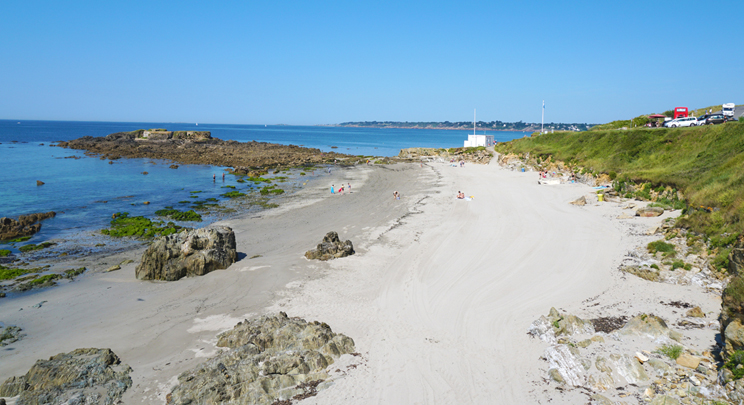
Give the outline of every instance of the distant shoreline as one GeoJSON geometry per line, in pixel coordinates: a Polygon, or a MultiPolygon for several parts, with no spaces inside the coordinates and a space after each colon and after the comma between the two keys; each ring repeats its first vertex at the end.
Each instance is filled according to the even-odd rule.
{"type": "MultiPolygon", "coordinates": [[[[368,128],[391,129],[408,129],[431,130],[446,130],[469,131],[467,128],[438,127],[428,126],[424,127],[420,126],[375,126],[353,125],[325,124],[319,124],[318,127],[336,127],[359,128],[368,128]]],[[[477,131],[485,131],[508,132],[532,132],[539,131],[539,129],[526,129],[522,130],[514,129],[501,129],[481,128],[477,128],[477,131]]]]}

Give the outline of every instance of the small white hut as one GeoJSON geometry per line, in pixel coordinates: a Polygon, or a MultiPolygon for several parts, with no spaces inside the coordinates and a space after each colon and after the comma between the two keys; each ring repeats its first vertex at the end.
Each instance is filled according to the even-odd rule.
{"type": "Polygon", "coordinates": [[[464,141],[464,147],[476,147],[480,146],[489,147],[494,145],[494,139],[492,135],[476,135],[476,128],[475,109],[474,111],[474,119],[473,123],[474,129],[474,133],[468,136],[468,140],[464,141]]]}

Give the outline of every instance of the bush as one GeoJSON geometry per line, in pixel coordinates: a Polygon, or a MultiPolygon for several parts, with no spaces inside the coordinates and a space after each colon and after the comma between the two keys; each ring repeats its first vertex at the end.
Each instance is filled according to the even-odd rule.
{"type": "Polygon", "coordinates": [[[667,243],[661,240],[652,242],[647,245],[648,252],[651,253],[661,252],[665,253],[665,257],[668,254],[673,254],[677,252],[673,244],[667,243]]]}
{"type": "Polygon", "coordinates": [[[684,262],[680,260],[677,260],[672,263],[672,270],[675,270],[679,268],[683,268],[684,266],[684,262]]]}
{"type": "Polygon", "coordinates": [[[658,270],[659,270],[659,266],[658,265],[654,263],[655,264],[651,264],[650,267],[655,269],[658,270]]]}
{"type": "Polygon", "coordinates": [[[665,344],[657,349],[655,352],[661,354],[665,355],[671,359],[676,360],[681,354],[683,350],[683,347],[679,345],[671,345],[665,344]]]}
{"type": "Polygon", "coordinates": [[[608,175],[609,175],[610,180],[613,181],[617,178],[617,173],[614,171],[610,171],[608,175]]]}
{"type": "Polygon", "coordinates": [[[737,368],[738,365],[744,365],[744,351],[740,350],[737,350],[730,356],[728,360],[724,365],[724,367],[730,370],[733,374],[735,379],[739,379],[744,377],[744,368],[737,368]]]}

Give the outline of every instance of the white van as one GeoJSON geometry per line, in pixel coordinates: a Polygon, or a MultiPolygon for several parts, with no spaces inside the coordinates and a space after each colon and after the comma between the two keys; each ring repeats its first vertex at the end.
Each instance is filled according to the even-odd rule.
{"type": "Polygon", "coordinates": [[[728,117],[732,118],[734,117],[735,109],[735,104],[733,103],[727,103],[722,105],[722,112],[724,116],[724,117],[728,117]]]}

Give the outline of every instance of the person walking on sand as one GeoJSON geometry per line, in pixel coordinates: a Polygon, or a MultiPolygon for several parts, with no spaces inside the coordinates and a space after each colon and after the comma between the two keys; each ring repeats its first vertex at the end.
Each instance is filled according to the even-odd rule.
{"type": "Polygon", "coordinates": [[[334,187],[334,185],[332,185],[331,190],[331,194],[335,194],[334,187]]]}
{"type": "Polygon", "coordinates": [[[351,187],[350,183],[347,183],[348,187],[349,193],[351,193],[351,187]]]}

